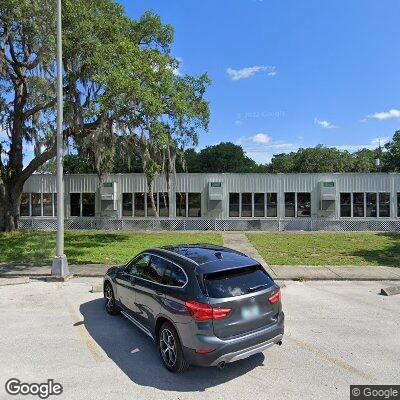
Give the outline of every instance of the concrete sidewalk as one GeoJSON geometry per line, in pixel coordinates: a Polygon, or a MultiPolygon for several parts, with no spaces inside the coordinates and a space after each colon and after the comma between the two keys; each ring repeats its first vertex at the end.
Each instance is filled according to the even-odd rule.
{"type": "MultiPolygon", "coordinates": [[[[400,280],[400,269],[382,266],[361,267],[359,266],[297,266],[277,265],[267,266],[263,260],[262,263],[273,278],[281,281],[290,280],[343,280],[366,281],[385,281],[390,280],[395,281],[400,280]]],[[[0,278],[25,277],[29,277],[33,279],[44,278],[51,275],[51,266],[34,266],[10,265],[0,264],[0,278]]],[[[90,264],[86,265],[70,265],[70,273],[77,277],[102,277],[110,266],[109,265],[90,264]]]]}
{"type": "MultiPolygon", "coordinates": [[[[22,277],[27,276],[33,278],[47,277],[51,275],[51,266],[47,265],[32,265],[10,264],[0,263],[0,277],[4,278],[9,277],[22,277]]],[[[70,265],[69,268],[71,274],[78,277],[103,277],[105,273],[112,265],[94,264],[85,264],[83,265],[70,265]]]]}

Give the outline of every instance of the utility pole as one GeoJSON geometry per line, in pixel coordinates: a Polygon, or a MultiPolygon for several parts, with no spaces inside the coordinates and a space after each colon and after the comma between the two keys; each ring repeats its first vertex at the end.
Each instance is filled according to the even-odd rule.
{"type": "Polygon", "coordinates": [[[64,253],[64,193],[63,170],[63,89],[62,66],[62,31],[61,8],[61,0],[56,0],[57,18],[57,34],[56,38],[57,42],[56,60],[57,68],[57,144],[57,179],[56,183],[57,189],[57,225],[56,248],[56,256],[53,261],[51,272],[53,276],[62,277],[69,275],[68,262],[65,254],[64,253]]]}
{"type": "Polygon", "coordinates": [[[381,164],[382,150],[381,141],[379,138],[379,145],[377,151],[378,149],[378,156],[375,160],[376,173],[377,172],[381,172],[382,170],[381,164]]]}

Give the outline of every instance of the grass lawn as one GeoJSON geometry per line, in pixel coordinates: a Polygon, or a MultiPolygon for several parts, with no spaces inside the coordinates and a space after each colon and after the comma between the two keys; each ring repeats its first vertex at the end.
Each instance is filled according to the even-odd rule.
{"type": "MultiPolygon", "coordinates": [[[[183,232],[147,233],[125,232],[85,231],[66,231],[65,236],[65,253],[70,264],[87,264],[91,263],[110,264],[117,264],[126,262],[139,252],[150,247],[181,243],[201,243],[222,244],[222,236],[218,233],[199,233],[183,232]]],[[[56,232],[32,231],[16,231],[16,232],[0,234],[0,262],[8,263],[15,262],[26,264],[50,264],[55,254],[56,232]]]]}
{"type": "Polygon", "coordinates": [[[265,260],[272,265],[380,265],[400,267],[400,235],[389,233],[328,233],[324,232],[312,233],[293,233],[283,232],[281,233],[247,233],[247,237],[265,260]]]}

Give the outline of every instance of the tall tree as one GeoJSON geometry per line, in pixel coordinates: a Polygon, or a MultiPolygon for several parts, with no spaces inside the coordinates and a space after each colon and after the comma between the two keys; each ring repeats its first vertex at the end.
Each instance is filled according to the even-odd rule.
{"type": "MultiPolygon", "coordinates": [[[[246,155],[242,147],[239,145],[234,144],[230,142],[223,142],[216,145],[206,147],[198,153],[198,159],[196,162],[198,170],[197,172],[231,173],[237,173],[256,172],[258,167],[257,163],[246,155]]],[[[188,171],[193,172],[190,168],[190,164],[188,164],[188,171]]]]}
{"type": "MultiPolygon", "coordinates": [[[[62,0],[63,30],[64,112],[64,136],[90,157],[96,171],[101,172],[111,169],[117,147],[130,149],[129,140],[120,141],[126,136],[137,139],[140,129],[151,126],[167,115],[159,112],[171,101],[175,101],[174,107],[168,109],[177,110],[181,106],[179,94],[180,83],[172,80],[179,62],[170,55],[170,48],[173,38],[172,26],[162,24],[159,17],[151,13],[146,13],[136,22],[125,16],[122,7],[112,0],[62,0]],[[177,94],[171,98],[165,97],[161,89],[173,87],[177,94]],[[133,103],[137,112],[131,113],[133,103]]],[[[20,199],[24,182],[44,164],[55,156],[55,45],[54,41],[55,23],[54,0],[0,0],[0,121],[1,125],[0,166],[0,231],[15,229],[18,219],[20,199]],[[35,150],[32,159],[24,166],[24,156],[31,147],[35,150]]],[[[198,83],[197,78],[185,77],[193,89],[198,83]]],[[[180,124],[185,127],[189,114],[182,112],[180,124]]],[[[194,137],[196,126],[190,123],[192,130],[186,131],[184,135],[194,137]]],[[[208,113],[208,104],[200,101],[204,113],[208,113]]]]}
{"type": "Polygon", "coordinates": [[[289,173],[296,172],[296,166],[295,161],[296,153],[292,152],[288,154],[284,153],[281,153],[273,156],[269,165],[270,172],[275,173],[289,173]]]}
{"type": "Polygon", "coordinates": [[[378,151],[365,148],[352,153],[354,159],[352,172],[375,172],[376,170],[375,159],[379,158],[378,151]]]}
{"type": "Polygon", "coordinates": [[[352,168],[353,160],[350,152],[346,151],[341,151],[335,148],[330,148],[320,145],[313,148],[300,149],[296,154],[295,163],[296,172],[308,173],[317,172],[323,173],[326,172],[345,172],[352,168]]]}
{"type": "Polygon", "coordinates": [[[384,169],[391,172],[400,172],[400,130],[397,130],[394,134],[392,140],[385,145],[386,152],[383,153],[384,165],[384,169]]]}

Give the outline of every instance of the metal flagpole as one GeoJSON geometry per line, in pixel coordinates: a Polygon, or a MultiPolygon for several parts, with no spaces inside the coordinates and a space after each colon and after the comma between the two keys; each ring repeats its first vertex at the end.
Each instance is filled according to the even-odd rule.
{"type": "Polygon", "coordinates": [[[57,50],[56,54],[57,72],[57,156],[57,226],[56,249],[56,256],[53,261],[51,273],[55,276],[63,277],[69,274],[67,258],[64,253],[64,193],[63,170],[63,91],[62,68],[62,32],[61,9],[61,0],[56,0],[57,16],[57,50]]]}

